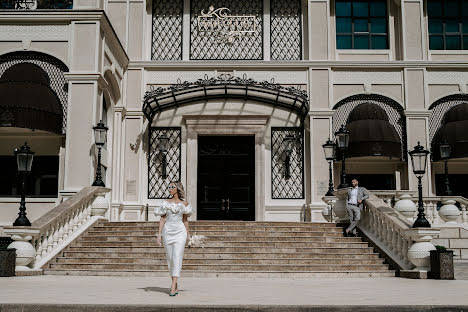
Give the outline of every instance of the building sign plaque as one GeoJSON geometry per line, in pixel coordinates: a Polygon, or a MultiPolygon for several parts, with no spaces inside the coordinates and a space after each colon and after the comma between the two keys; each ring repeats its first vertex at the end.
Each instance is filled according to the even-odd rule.
{"type": "Polygon", "coordinates": [[[211,5],[207,13],[203,9],[198,17],[198,31],[207,35],[213,35],[220,41],[232,44],[236,39],[245,34],[254,33],[256,30],[256,15],[228,15],[229,9],[224,7],[216,9],[211,5]]]}

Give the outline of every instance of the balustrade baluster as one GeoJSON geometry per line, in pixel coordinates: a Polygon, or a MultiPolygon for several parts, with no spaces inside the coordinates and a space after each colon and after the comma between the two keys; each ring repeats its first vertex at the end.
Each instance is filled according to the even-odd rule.
{"type": "Polygon", "coordinates": [[[397,228],[392,226],[392,232],[391,249],[397,254],[399,254],[398,247],[398,241],[399,235],[398,230],[397,228]]]}
{"type": "Polygon", "coordinates": [[[461,203],[462,212],[462,216],[461,214],[462,220],[463,223],[468,224],[468,218],[466,205],[462,204],[461,203]]]}
{"type": "Polygon", "coordinates": [[[406,264],[410,264],[410,261],[408,257],[408,249],[411,247],[412,243],[407,238],[403,237],[402,254],[402,258],[405,262],[406,264]]]}
{"type": "Polygon", "coordinates": [[[385,244],[387,243],[386,238],[387,240],[387,230],[386,219],[385,221],[384,216],[381,216],[382,220],[381,218],[381,241],[384,245],[385,244]]]}
{"type": "Polygon", "coordinates": [[[387,228],[387,235],[386,240],[387,244],[391,251],[393,249],[392,242],[393,232],[393,228],[391,224],[388,220],[386,220],[387,228]]]}
{"type": "Polygon", "coordinates": [[[74,214],[73,223],[72,233],[73,233],[77,230],[78,226],[79,212],[78,210],[75,210],[74,214]]]}
{"type": "Polygon", "coordinates": [[[42,236],[40,232],[37,241],[38,242],[36,248],[36,261],[39,261],[42,257],[43,245],[42,236]]]}
{"type": "Polygon", "coordinates": [[[53,248],[53,243],[54,227],[51,225],[49,225],[49,228],[47,232],[47,253],[51,252],[53,248]]]}
{"type": "Polygon", "coordinates": [[[53,241],[53,247],[56,247],[58,244],[59,235],[59,231],[60,223],[57,221],[55,224],[54,228],[53,241]]]}
{"type": "Polygon", "coordinates": [[[441,223],[439,213],[438,215],[437,206],[437,202],[433,202],[433,211],[432,209],[433,215],[433,220],[432,224],[435,225],[439,224],[441,223]]]}
{"type": "Polygon", "coordinates": [[[67,214],[64,219],[63,236],[64,241],[68,236],[69,230],[70,214],[67,214]]]}
{"type": "Polygon", "coordinates": [[[375,237],[378,238],[378,219],[377,215],[374,210],[372,213],[373,217],[373,222],[372,231],[375,237]]]}
{"type": "Polygon", "coordinates": [[[425,202],[424,204],[425,208],[425,212],[426,218],[432,225],[434,220],[433,213],[433,206],[432,202],[425,202]]]}
{"type": "Polygon", "coordinates": [[[60,225],[58,233],[58,243],[62,242],[63,240],[64,234],[64,230],[65,222],[66,222],[65,218],[62,218],[59,223],[60,225]]]}
{"type": "Polygon", "coordinates": [[[397,232],[396,245],[396,249],[395,251],[398,256],[403,259],[404,258],[403,253],[403,239],[401,234],[399,230],[397,232]]]}

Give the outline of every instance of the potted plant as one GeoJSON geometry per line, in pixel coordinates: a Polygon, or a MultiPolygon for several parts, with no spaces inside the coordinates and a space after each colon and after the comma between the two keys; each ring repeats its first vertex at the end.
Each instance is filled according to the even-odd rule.
{"type": "Polygon", "coordinates": [[[453,250],[448,250],[443,246],[436,245],[436,250],[430,250],[430,261],[431,267],[430,278],[437,279],[441,279],[454,280],[454,271],[453,254],[453,250]]]}

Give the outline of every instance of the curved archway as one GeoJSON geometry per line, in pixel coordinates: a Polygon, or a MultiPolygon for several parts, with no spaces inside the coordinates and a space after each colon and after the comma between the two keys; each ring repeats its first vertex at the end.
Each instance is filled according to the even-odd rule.
{"type": "Polygon", "coordinates": [[[454,94],[447,96],[443,97],[434,102],[429,108],[432,112],[429,121],[429,134],[430,142],[432,142],[436,133],[441,126],[443,122],[445,114],[453,107],[464,103],[468,103],[468,94],[454,94]]]}
{"type": "Polygon", "coordinates": [[[352,157],[369,156],[379,156],[398,157],[404,160],[406,159],[406,121],[403,107],[396,101],[385,96],[376,94],[358,94],[346,98],[338,102],[334,107],[335,113],[333,116],[333,132],[336,132],[342,124],[348,125],[353,122],[360,126],[354,130],[362,132],[358,136],[363,144],[364,140],[369,145],[367,149],[359,152],[354,153],[352,157]],[[385,147],[381,144],[375,143],[384,139],[389,145],[385,147]],[[396,153],[396,144],[400,145],[398,156],[396,153]],[[367,124],[366,128],[359,129],[363,123],[367,124]],[[377,129],[375,133],[370,133],[371,129],[377,129]],[[386,150],[385,155],[381,154],[386,150]],[[373,127],[369,123],[374,123],[373,127]]]}
{"type": "Polygon", "coordinates": [[[61,117],[62,115],[60,134],[65,134],[66,130],[66,126],[68,101],[68,83],[65,78],[64,73],[68,72],[68,67],[60,60],[54,57],[44,53],[28,51],[17,51],[1,55],[0,56],[0,77],[11,67],[18,64],[25,63],[33,64],[41,69],[48,77],[48,86],[55,94],[58,99],[61,106],[61,117]]]}
{"type": "Polygon", "coordinates": [[[39,129],[58,134],[62,134],[62,125],[63,115],[60,101],[56,94],[50,87],[50,80],[47,74],[37,65],[27,62],[12,65],[7,69],[0,78],[0,94],[2,94],[0,101],[0,126],[5,127],[13,127],[35,129],[39,129]]]}

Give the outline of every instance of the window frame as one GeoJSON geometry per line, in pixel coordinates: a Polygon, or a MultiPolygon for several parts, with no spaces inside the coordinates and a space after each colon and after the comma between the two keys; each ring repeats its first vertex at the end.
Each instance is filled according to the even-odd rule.
{"type": "Polygon", "coordinates": [[[336,50],[343,51],[351,51],[349,50],[362,51],[371,50],[376,51],[380,50],[381,51],[390,50],[390,30],[389,9],[390,11],[388,0],[381,0],[385,5],[386,12],[385,16],[375,16],[371,15],[369,3],[373,0],[334,0],[335,38],[336,50]],[[371,32],[371,20],[377,18],[385,18],[386,32],[384,33],[375,33],[371,32]],[[367,16],[355,16],[353,10],[353,2],[368,2],[367,16]],[[336,4],[340,2],[350,3],[351,7],[351,14],[349,17],[341,16],[337,16],[336,4]],[[338,20],[341,18],[351,18],[351,32],[338,32],[338,20]],[[369,48],[359,48],[355,47],[355,36],[367,36],[369,41],[369,48]],[[372,36],[386,37],[386,48],[372,48],[372,36]],[[355,32],[355,19],[367,19],[367,32],[355,32]],[[338,48],[338,36],[351,36],[351,48],[338,48]]]}
{"type": "MultiPolygon", "coordinates": [[[[431,17],[429,13],[429,2],[432,0],[428,0],[426,3],[427,29],[428,37],[428,49],[431,51],[468,51],[468,41],[466,47],[464,47],[464,37],[468,37],[468,31],[465,33],[463,30],[463,22],[464,18],[463,13],[463,0],[457,0],[458,4],[458,15],[453,17],[447,15],[445,6],[446,0],[438,0],[442,5],[442,12],[440,16],[431,17]],[[446,40],[447,36],[455,36],[459,37],[460,41],[460,49],[447,49],[447,42],[446,40]],[[441,21],[442,25],[442,32],[431,33],[430,28],[430,24],[432,20],[441,21]],[[442,38],[443,47],[439,49],[440,48],[431,48],[431,36],[441,36],[442,38]],[[458,25],[458,32],[447,32],[446,30],[447,22],[452,22],[455,21],[458,25]]],[[[468,25],[468,15],[465,17],[468,25]]]]}

